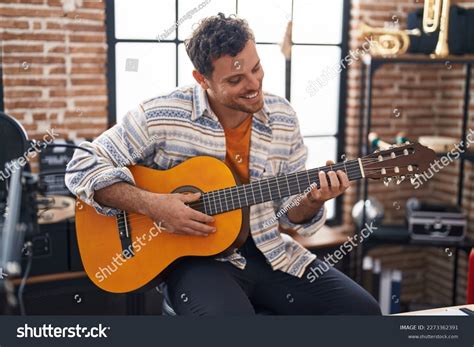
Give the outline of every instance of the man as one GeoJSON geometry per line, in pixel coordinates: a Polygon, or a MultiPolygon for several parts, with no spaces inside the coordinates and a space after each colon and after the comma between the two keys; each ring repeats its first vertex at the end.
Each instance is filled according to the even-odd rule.
{"type": "MultiPolygon", "coordinates": [[[[168,169],[194,156],[209,155],[223,160],[236,172],[243,183],[285,173],[297,172],[305,169],[306,153],[295,113],[286,99],[262,92],[263,71],[256,48],[253,34],[245,21],[220,14],[202,21],[186,44],[187,52],[195,68],[193,75],[197,84],[190,87],[179,88],[168,95],[160,96],[144,102],[135,110],[129,112],[121,123],[108,130],[94,141],[83,145],[94,152],[99,159],[99,163],[87,171],[66,175],[68,188],[81,199],[95,207],[99,213],[114,215],[119,209],[145,215],[162,224],[165,232],[202,237],[217,231],[209,224],[214,218],[189,208],[185,204],[199,199],[199,194],[156,194],[136,188],[129,170],[125,166],[138,164],[160,169],[168,169]]],[[[171,304],[179,315],[255,314],[255,307],[264,307],[277,314],[380,314],[380,309],[374,299],[362,288],[333,267],[317,278],[311,270],[323,263],[280,230],[312,236],[325,222],[324,202],[341,194],[349,187],[347,175],[342,171],[319,174],[320,188],[312,190],[290,209],[291,198],[250,207],[250,236],[239,250],[228,257],[219,259],[191,257],[178,261],[166,279],[171,304]]],[[[90,166],[93,159],[85,156],[78,151],[68,166],[69,171],[90,166]]]]}

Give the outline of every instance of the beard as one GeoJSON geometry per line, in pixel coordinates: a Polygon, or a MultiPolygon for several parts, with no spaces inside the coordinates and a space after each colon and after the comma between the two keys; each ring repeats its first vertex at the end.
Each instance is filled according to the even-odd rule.
{"type": "Polygon", "coordinates": [[[252,114],[258,112],[263,108],[264,104],[263,93],[261,89],[259,91],[260,95],[258,96],[259,100],[256,102],[252,104],[247,104],[243,98],[237,97],[241,100],[238,101],[230,98],[227,100],[222,100],[221,102],[225,107],[238,111],[252,114]],[[239,101],[242,100],[241,102],[239,101]]]}

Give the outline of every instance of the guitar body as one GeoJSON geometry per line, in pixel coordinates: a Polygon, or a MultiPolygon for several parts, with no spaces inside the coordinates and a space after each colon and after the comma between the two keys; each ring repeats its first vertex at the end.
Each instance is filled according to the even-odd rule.
{"type": "MultiPolygon", "coordinates": [[[[244,242],[249,232],[248,207],[214,215],[216,232],[206,237],[197,236],[177,235],[159,230],[150,218],[132,213],[127,213],[128,227],[134,252],[132,257],[120,257],[124,248],[120,239],[117,218],[99,215],[94,208],[78,200],[76,206],[76,231],[81,258],[86,272],[91,280],[99,287],[109,292],[122,293],[147,288],[157,284],[167,269],[178,259],[187,256],[205,256],[224,255],[230,253],[244,242]]],[[[207,192],[233,186],[238,183],[238,179],[225,163],[215,158],[204,156],[200,156],[188,160],[168,170],[156,170],[139,166],[130,167],[137,186],[145,190],[157,193],[207,192]]]]}

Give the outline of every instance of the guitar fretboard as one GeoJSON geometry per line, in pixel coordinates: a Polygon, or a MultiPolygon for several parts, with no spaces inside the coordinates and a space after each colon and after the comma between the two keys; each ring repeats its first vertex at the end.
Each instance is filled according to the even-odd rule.
{"type": "Polygon", "coordinates": [[[249,183],[208,192],[204,193],[199,200],[190,204],[190,207],[209,215],[214,215],[249,206],[259,204],[264,202],[277,200],[286,197],[302,193],[314,183],[320,188],[319,175],[320,171],[328,172],[332,170],[336,171],[341,170],[345,172],[350,180],[357,180],[362,178],[358,160],[356,159],[331,165],[290,174],[282,175],[249,183]]]}

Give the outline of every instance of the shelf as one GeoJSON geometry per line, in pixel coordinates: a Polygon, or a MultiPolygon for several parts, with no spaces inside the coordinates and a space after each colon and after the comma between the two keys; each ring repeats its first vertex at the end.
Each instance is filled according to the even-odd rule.
{"type": "Polygon", "coordinates": [[[462,241],[448,241],[440,239],[424,240],[415,240],[411,238],[407,226],[403,225],[383,225],[378,227],[364,243],[375,244],[411,245],[418,246],[445,247],[452,247],[462,249],[474,248],[474,241],[467,237],[462,241]]]}
{"type": "Polygon", "coordinates": [[[374,56],[367,54],[363,56],[363,61],[365,65],[376,65],[405,63],[406,64],[445,64],[448,62],[452,64],[474,64],[474,55],[458,55],[460,56],[452,55],[441,58],[440,57],[432,58],[428,55],[420,54],[405,54],[403,55],[390,57],[374,56]]]}
{"type": "MultiPolygon", "coordinates": [[[[452,65],[466,65],[464,89],[464,99],[462,115],[462,134],[460,140],[465,140],[468,128],[472,73],[472,68],[474,64],[474,55],[449,56],[441,58],[433,58],[427,55],[419,54],[408,54],[392,57],[372,56],[367,54],[363,56],[363,62],[360,66],[361,72],[360,114],[359,133],[359,157],[369,152],[369,143],[366,139],[371,130],[372,106],[372,93],[374,86],[373,82],[377,69],[386,64],[437,64],[439,68],[448,67],[448,63],[452,65]]],[[[452,304],[455,305],[457,296],[458,270],[458,249],[466,250],[474,247],[474,242],[470,239],[458,242],[439,240],[420,241],[411,239],[408,229],[405,225],[387,226],[381,227],[363,243],[361,249],[356,258],[356,279],[360,282],[362,278],[362,256],[364,252],[364,244],[368,248],[386,244],[427,246],[438,247],[455,247],[453,266],[452,289],[452,304]]],[[[457,203],[461,206],[463,199],[464,169],[466,161],[474,162],[474,152],[461,153],[457,198],[457,203]]],[[[368,180],[358,182],[357,189],[357,199],[367,200],[368,192],[368,180]]]]}

